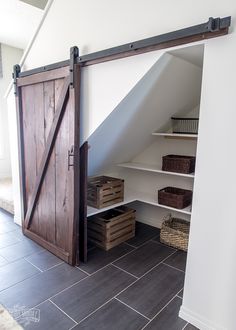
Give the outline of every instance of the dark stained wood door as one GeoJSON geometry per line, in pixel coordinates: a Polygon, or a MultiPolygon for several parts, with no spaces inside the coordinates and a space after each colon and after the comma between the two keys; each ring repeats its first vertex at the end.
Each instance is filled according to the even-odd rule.
{"type": "Polygon", "coordinates": [[[23,77],[17,79],[17,91],[18,121],[20,135],[22,162],[22,188],[24,200],[24,215],[23,228],[24,234],[32,239],[71,265],[75,264],[78,244],[77,240],[79,228],[80,184],[79,126],[79,81],[80,69],[78,64],[75,68],[73,87],[71,85],[69,67],[65,67],[23,77]]]}

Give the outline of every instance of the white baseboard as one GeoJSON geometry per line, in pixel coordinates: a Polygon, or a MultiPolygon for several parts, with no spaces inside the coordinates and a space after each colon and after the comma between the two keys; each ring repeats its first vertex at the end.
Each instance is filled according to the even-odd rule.
{"type": "Polygon", "coordinates": [[[14,223],[15,223],[20,226],[22,226],[22,223],[21,218],[19,218],[15,213],[14,218],[14,223]]]}
{"type": "Polygon", "coordinates": [[[182,305],[180,309],[179,316],[181,318],[190,323],[201,330],[222,330],[225,328],[217,326],[211,322],[207,319],[198,314],[193,312],[182,305]]]}
{"type": "Polygon", "coordinates": [[[148,218],[140,217],[141,218],[137,217],[136,220],[136,221],[149,225],[154,227],[161,228],[162,221],[157,221],[157,219],[148,218]]]}

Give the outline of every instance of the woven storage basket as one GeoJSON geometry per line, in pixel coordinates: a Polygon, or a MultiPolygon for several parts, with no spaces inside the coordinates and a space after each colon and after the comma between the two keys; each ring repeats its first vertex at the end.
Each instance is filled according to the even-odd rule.
{"type": "Polygon", "coordinates": [[[173,133],[186,134],[198,134],[198,128],[199,118],[183,118],[171,117],[172,121],[172,127],[173,133]]]}
{"type": "Polygon", "coordinates": [[[166,187],[158,191],[158,203],[164,205],[179,209],[181,209],[185,208],[191,204],[192,200],[192,191],[175,187],[166,187]]]}
{"type": "Polygon", "coordinates": [[[167,171],[181,173],[189,174],[194,172],[195,168],[195,163],[196,157],[192,156],[174,155],[170,154],[172,155],[167,155],[162,157],[162,169],[163,171],[167,171]]]}
{"type": "Polygon", "coordinates": [[[170,215],[168,215],[168,216],[164,218],[164,223],[163,221],[162,226],[160,234],[160,241],[165,244],[172,247],[185,251],[187,251],[188,247],[189,233],[190,227],[190,223],[184,220],[179,218],[175,218],[170,215]]]}

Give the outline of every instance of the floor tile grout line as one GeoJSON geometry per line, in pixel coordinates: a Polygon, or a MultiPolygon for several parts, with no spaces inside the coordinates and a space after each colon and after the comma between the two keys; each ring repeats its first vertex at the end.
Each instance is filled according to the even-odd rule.
{"type": "Polygon", "coordinates": [[[139,248],[138,247],[126,242],[123,242],[123,244],[127,245],[135,249],[139,248]]]}
{"type": "Polygon", "coordinates": [[[63,310],[57,305],[52,301],[49,299],[47,300],[49,301],[59,310],[70,319],[76,324],[74,325],[78,325],[78,322],[77,322],[63,310]]]}
{"type": "Polygon", "coordinates": [[[130,254],[135,251],[142,247],[150,241],[145,241],[145,242],[138,247],[137,247],[123,255],[116,259],[111,262],[110,264],[114,263],[130,254]]]}
{"type": "Polygon", "coordinates": [[[8,264],[12,262],[10,262],[5,258],[5,257],[0,254],[0,257],[4,259],[8,264]]]}
{"type": "MultiPolygon", "coordinates": [[[[18,238],[14,238],[18,240],[18,242],[16,242],[8,244],[5,246],[0,247],[0,252],[1,250],[2,249],[7,248],[11,246],[13,246],[19,243],[20,242],[21,242],[18,238]]],[[[4,234],[0,234],[0,236],[2,235],[6,235],[4,234]]]]}
{"type": "MultiPolygon", "coordinates": [[[[178,291],[177,295],[178,297],[178,295],[183,289],[182,287],[182,289],[178,291]]],[[[180,296],[179,298],[181,298],[180,296]]]]}
{"type": "Polygon", "coordinates": [[[160,310],[154,315],[150,321],[151,322],[149,322],[140,330],[144,330],[157,316],[171,303],[177,296],[177,294],[175,294],[160,310]]]}
{"type": "MultiPolygon", "coordinates": [[[[76,268],[80,270],[89,276],[91,276],[95,274],[99,271],[102,270],[110,265],[114,266],[113,262],[114,263],[124,257],[128,255],[136,250],[140,248],[147,243],[152,241],[152,239],[151,239],[147,241],[146,241],[139,246],[137,247],[132,246],[133,245],[127,244],[125,241],[124,244],[131,246],[133,248],[132,250],[128,252],[123,255],[112,261],[106,265],[100,268],[94,272],[92,273],[91,274],[85,271],[81,268],[79,267],[81,266],[76,266],[76,268]]],[[[171,253],[170,257],[172,255],[171,253]]],[[[176,249],[175,251],[177,251],[176,249]]]]}
{"type": "MultiPolygon", "coordinates": [[[[0,290],[0,294],[4,293],[6,290],[10,289],[19,284],[23,282],[33,278],[39,275],[40,274],[44,273],[42,272],[38,273],[33,274],[26,278],[17,282],[18,283],[15,283],[6,288],[2,290],[0,290]]],[[[31,309],[30,307],[29,309],[31,309]]]]}
{"type": "Polygon", "coordinates": [[[51,296],[37,304],[33,306],[28,308],[28,312],[29,311],[33,309],[36,308],[40,305],[44,303],[49,300],[52,302],[51,299],[55,298],[54,297],[68,289],[69,289],[80,282],[81,282],[88,277],[86,276],[87,277],[83,278],[70,286],[62,290],[54,295],[51,296]]]}
{"type": "Polygon", "coordinates": [[[61,265],[65,263],[66,262],[62,261],[61,262],[48,268],[49,269],[46,269],[42,272],[45,272],[54,268],[56,268],[56,267],[61,265]]]}
{"type": "MultiPolygon", "coordinates": [[[[106,268],[112,264],[110,263],[97,270],[89,275],[87,276],[91,276],[90,277],[94,275],[98,272],[106,268]]],[[[85,273],[85,274],[87,273],[78,266],[76,266],[77,269],[85,273]]]]}
{"type": "Polygon", "coordinates": [[[80,266],[75,266],[75,268],[76,268],[80,271],[84,273],[88,276],[91,276],[91,274],[87,272],[80,268],[78,267],[80,266]]]}
{"type": "Polygon", "coordinates": [[[187,322],[183,328],[181,329],[184,330],[186,328],[189,323],[187,322]]]}
{"type": "MultiPolygon", "coordinates": [[[[88,275],[91,276],[92,276],[101,270],[102,270],[110,265],[113,265],[111,264],[117,261],[121,258],[124,257],[130,253],[136,250],[134,249],[132,249],[132,250],[126,253],[120,257],[112,261],[106,265],[100,268],[94,272],[88,275]]],[[[81,267],[80,269],[80,266],[77,266],[75,267],[82,271],[86,273],[88,272],[84,271],[81,267]]]]}
{"type": "Polygon", "coordinates": [[[116,297],[113,297],[111,298],[105,302],[97,308],[82,319],[78,322],[78,326],[80,324],[88,318],[94,314],[99,310],[102,308],[114,299],[116,297]]]}
{"type": "Polygon", "coordinates": [[[164,246],[170,249],[175,251],[176,253],[178,250],[174,248],[159,241],[152,239],[150,241],[160,245],[163,246],[164,246]]]}
{"type": "Polygon", "coordinates": [[[147,317],[143,314],[127,304],[119,299],[120,298],[115,297],[114,299],[118,301],[130,309],[137,313],[143,317],[147,320],[150,321],[150,318],[147,317]]]}
{"type": "Polygon", "coordinates": [[[87,278],[89,277],[87,276],[85,277],[71,285],[62,290],[54,295],[51,296],[44,301],[51,299],[52,299],[58,295],[62,293],[68,289],[69,289],[78,284],[87,278]]]}
{"type": "MultiPolygon", "coordinates": [[[[109,263],[101,268],[100,268],[94,272],[88,275],[88,276],[92,276],[98,272],[104,269],[110,265],[115,266],[114,263],[123,258],[124,257],[125,257],[136,250],[140,248],[144,245],[150,241],[146,241],[137,248],[130,251],[114,260],[109,263]]],[[[88,273],[86,271],[82,270],[83,269],[79,267],[81,266],[76,266],[76,268],[84,272],[84,273],[88,273]]],[[[172,252],[174,253],[172,253],[166,258],[161,261],[163,261],[167,259],[169,257],[173,255],[176,251],[176,250],[172,252]]],[[[121,270],[125,272],[122,268],[121,270]]],[[[156,266],[160,264],[158,262],[158,264],[156,266]]],[[[154,265],[153,269],[155,267],[154,265]]],[[[146,274],[145,272],[144,276],[146,274]]],[[[142,277],[141,275],[140,279],[142,277]]],[[[133,274],[132,276],[134,276],[133,274]]]]}
{"type": "Polygon", "coordinates": [[[31,262],[25,258],[21,258],[23,259],[30,264],[35,268],[38,269],[42,274],[43,270],[38,267],[31,262]]]}
{"type": "Polygon", "coordinates": [[[162,262],[163,264],[169,267],[174,269],[183,273],[184,273],[186,272],[175,267],[164,262],[162,262]]]}
{"type": "Polygon", "coordinates": [[[130,273],[127,271],[112,263],[111,264],[111,265],[124,272],[133,277],[137,279],[138,279],[140,278],[135,275],[131,273],[130,273]]]}

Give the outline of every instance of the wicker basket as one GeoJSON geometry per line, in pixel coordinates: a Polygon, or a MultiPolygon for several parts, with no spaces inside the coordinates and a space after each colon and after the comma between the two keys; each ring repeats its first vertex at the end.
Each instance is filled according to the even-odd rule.
{"type": "Polygon", "coordinates": [[[184,189],[173,187],[166,187],[158,191],[158,203],[164,205],[179,209],[181,209],[185,208],[191,204],[192,200],[192,192],[193,191],[184,189]]]}
{"type": "Polygon", "coordinates": [[[198,132],[198,128],[199,118],[183,118],[171,117],[172,121],[172,127],[173,133],[186,134],[197,134],[198,132]]]}
{"type": "Polygon", "coordinates": [[[185,251],[187,251],[188,247],[189,233],[190,227],[190,223],[182,219],[177,218],[173,218],[171,214],[164,218],[164,223],[163,221],[162,226],[160,234],[160,241],[165,244],[172,247],[185,251]]]}
{"type": "Polygon", "coordinates": [[[172,155],[167,155],[163,157],[162,158],[162,170],[165,171],[181,173],[188,174],[193,173],[195,169],[195,163],[196,157],[192,156],[172,155]]]}

